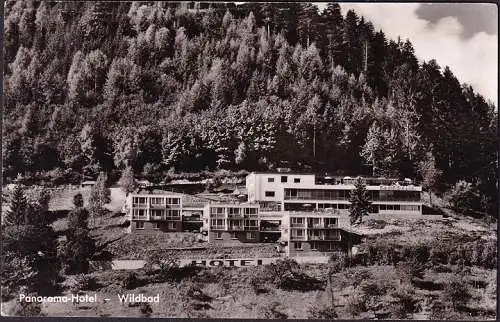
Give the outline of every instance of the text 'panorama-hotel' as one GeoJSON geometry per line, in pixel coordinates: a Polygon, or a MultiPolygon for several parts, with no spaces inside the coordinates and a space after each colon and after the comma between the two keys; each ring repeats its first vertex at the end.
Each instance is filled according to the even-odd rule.
{"type": "MultiPolygon", "coordinates": [[[[173,232],[180,231],[200,231],[206,234],[210,243],[232,244],[253,242],[280,241],[285,243],[289,252],[305,250],[335,251],[349,229],[349,200],[356,178],[344,177],[322,177],[311,174],[297,174],[288,172],[276,173],[251,173],[246,177],[247,201],[241,202],[208,200],[190,195],[163,191],[155,191],[129,194],[124,207],[124,211],[131,222],[129,231],[135,233],[151,233],[155,231],[173,232]]],[[[369,213],[374,214],[397,214],[422,215],[421,187],[413,184],[407,179],[403,181],[381,178],[363,178],[369,198],[372,204],[369,213]]]]}

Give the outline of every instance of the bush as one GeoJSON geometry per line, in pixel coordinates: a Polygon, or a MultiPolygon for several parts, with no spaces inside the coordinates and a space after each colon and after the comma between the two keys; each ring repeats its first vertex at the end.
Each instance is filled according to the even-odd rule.
{"type": "Polygon", "coordinates": [[[346,266],[347,268],[348,258],[347,260],[347,255],[343,253],[334,253],[330,256],[329,263],[329,269],[331,274],[339,273],[339,272],[343,271],[346,266]]]}
{"type": "Polygon", "coordinates": [[[470,289],[463,276],[453,276],[449,282],[445,285],[443,293],[443,299],[450,301],[455,309],[468,303],[472,296],[470,289]]]}
{"type": "Polygon", "coordinates": [[[283,259],[275,262],[266,267],[267,268],[266,272],[271,279],[272,283],[276,285],[276,287],[286,290],[294,290],[307,291],[321,289],[322,287],[322,282],[308,275],[301,270],[297,262],[291,259],[283,259]]]}
{"type": "Polygon", "coordinates": [[[352,296],[347,299],[346,308],[346,312],[353,318],[357,316],[362,312],[366,311],[366,309],[364,301],[359,296],[355,295],[353,296],[352,296]]]}
{"type": "Polygon", "coordinates": [[[367,226],[372,229],[383,229],[386,227],[387,223],[386,221],[377,219],[372,219],[367,222],[367,226]]]}
{"type": "Polygon", "coordinates": [[[138,278],[136,273],[132,272],[133,273],[129,273],[122,281],[122,287],[127,290],[134,289],[139,286],[140,286],[140,281],[138,278]]]}
{"type": "Polygon", "coordinates": [[[75,290],[80,291],[93,291],[99,288],[100,286],[97,281],[95,277],[83,274],[80,274],[75,277],[76,282],[74,286],[75,290]]]}
{"type": "Polygon", "coordinates": [[[265,306],[261,309],[262,316],[266,319],[287,319],[288,315],[284,312],[282,310],[280,307],[280,303],[278,302],[271,302],[271,303],[265,306]]]}
{"type": "Polygon", "coordinates": [[[423,264],[415,260],[410,260],[408,261],[402,262],[397,264],[396,269],[402,283],[403,282],[410,282],[415,278],[422,278],[424,274],[425,268],[423,264]]]}
{"type": "Polygon", "coordinates": [[[142,316],[145,317],[150,317],[150,316],[152,313],[153,312],[150,304],[146,302],[142,302],[140,305],[140,311],[142,316]]]}
{"type": "Polygon", "coordinates": [[[316,319],[337,319],[338,315],[334,307],[330,305],[325,306],[321,306],[313,305],[309,308],[309,318],[316,319]]]}
{"type": "Polygon", "coordinates": [[[394,300],[392,303],[392,313],[394,318],[404,319],[407,318],[408,314],[412,314],[417,312],[421,310],[420,299],[416,298],[414,289],[406,285],[401,287],[394,291],[391,295],[394,300]]]}

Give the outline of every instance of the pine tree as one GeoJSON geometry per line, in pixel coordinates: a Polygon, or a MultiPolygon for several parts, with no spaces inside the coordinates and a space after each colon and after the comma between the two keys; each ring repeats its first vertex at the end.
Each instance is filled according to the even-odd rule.
{"type": "Polygon", "coordinates": [[[90,236],[90,232],[88,224],[89,213],[83,206],[83,200],[82,195],[79,193],[74,196],[74,202],[75,208],[70,212],[69,217],[68,229],[66,234],[67,240],[62,252],[61,257],[66,273],[72,274],[83,273],[87,273],[89,268],[89,262],[96,250],[96,244],[94,239],[90,236]]]}
{"type": "Polygon", "coordinates": [[[118,183],[121,188],[126,194],[127,195],[135,190],[137,186],[134,177],[134,173],[133,168],[129,166],[123,170],[122,175],[118,183]]]}
{"type": "Polygon", "coordinates": [[[89,206],[92,217],[94,219],[96,215],[99,216],[103,214],[105,210],[103,209],[104,205],[110,202],[110,190],[106,187],[107,181],[107,176],[105,172],[100,172],[95,184],[91,189],[89,201],[89,206]]]}
{"type": "Polygon", "coordinates": [[[10,208],[7,212],[5,216],[4,221],[5,225],[17,225],[17,226],[26,224],[27,220],[28,212],[29,209],[27,200],[25,196],[23,187],[20,185],[16,185],[13,191],[11,199],[10,208]]]}
{"type": "Polygon", "coordinates": [[[350,201],[350,221],[351,225],[356,225],[362,223],[363,217],[367,216],[371,205],[371,203],[368,198],[368,193],[366,189],[366,185],[361,177],[358,177],[354,185],[355,189],[351,193],[349,201],[350,201]]]}

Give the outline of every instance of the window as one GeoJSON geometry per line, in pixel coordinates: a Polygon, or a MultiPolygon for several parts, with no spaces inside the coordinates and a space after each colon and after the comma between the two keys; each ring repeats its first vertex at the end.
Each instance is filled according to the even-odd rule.
{"type": "Polygon", "coordinates": [[[302,250],[302,242],[294,242],[294,248],[297,250],[302,250]]]}
{"type": "Polygon", "coordinates": [[[175,230],[176,228],[176,226],[174,222],[168,222],[167,224],[167,228],[170,230],[175,230]]]}
{"type": "Polygon", "coordinates": [[[211,214],[214,215],[223,215],[224,213],[224,208],[222,207],[215,207],[211,208],[211,214]]]}
{"type": "Polygon", "coordinates": [[[312,242],[311,245],[311,250],[318,250],[318,245],[320,245],[316,242],[312,242]]]}
{"type": "Polygon", "coordinates": [[[236,232],[232,232],[231,235],[231,239],[234,239],[232,240],[237,239],[237,235],[236,232]]]}
{"type": "Polygon", "coordinates": [[[152,197],[150,200],[152,205],[160,205],[164,204],[165,199],[160,197],[152,197]]]}
{"type": "Polygon", "coordinates": [[[222,232],[216,232],[215,240],[216,239],[223,239],[222,234],[222,232]]]}
{"type": "Polygon", "coordinates": [[[287,178],[289,177],[286,176],[281,176],[281,183],[286,183],[287,182],[287,178]]]}
{"type": "Polygon", "coordinates": [[[180,215],[180,210],[167,210],[167,217],[171,218],[175,217],[179,217],[180,215]]]}
{"type": "Polygon", "coordinates": [[[150,210],[151,212],[151,217],[161,218],[164,214],[164,210],[158,209],[152,209],[150,210]]]}
{"type": "Polygon", "coordinates": [[[160,227],[159,223],[158,222],[154,222],[152,223],[153,229],[159,229],[160,227]]]}
{"type": "Polygon", "coordinates": [[[294,178],[294,183],[300,183],[301,179],[299,178],[294,178]]]}
{"type": "Polygon", "coordinates": [[[256,232],[247,232],[246,237],[248,240],[252,240],[256,239],[256,232]]]}
{"type": "Polygon", "coordinates": [[[144,222],[142,221],[137,221],[136,224],[136,229],[144,229],[144,222]]]}
{"type": "Polygon", "coordinates": [[[134,197],[133,200],[133,204],[146,204],[146,198],[144,197],[134,197]]]}
{"type": "Polygon", "coordinates": [[[241,210],[241,208],[228,208],[228,211],[229,215],[239,215],[241,210]]]}
{"type": "Polygon", "coordinates": [[[167,204],[174,205],[180,204],[180,198],[167,198],[167,204]]]}
{"type": "Polygon", "coordinates": [[[245,226],[250,227],[255,227],[259,226],[257,224],[257,220],[246,220],[245,222],[245,226]]]}
{"type": "Polygon", "coordinates": [[[335,244],[333,242],[329,242],[328,245],[328,250],[331,250],[329,251],[335,250],[335,244]]]}
{"type": "Polygon", "coordinates": [[[257,214],[257,208],[245,208],[245,214],[249,215],[256,214],[257,214]]]}
{"type": "Polygon", "coordinates": [[[136,218],[145,218],[146,216],[145,210],[143,209],[133,209],[133,217],[136,218]]]}
{"type": "Polygon", "coordinates": [[[267,182],[274,182],[275,181],[274,178],[269,177],[267,180],[267,182]]]}
{"type": "Polygon", "coordinates": [[[292,217],[291,219],[291,223],[294,224],[303,224],[304,222],[304,218],[300,217],[299,218],[295,217],[292,217]]]}
{"type": "Polygon", "coordinates": [[[273,191],[265,191],[265,196],[268,197],[273,197],[275,196],[275,192],[273,191]]]}

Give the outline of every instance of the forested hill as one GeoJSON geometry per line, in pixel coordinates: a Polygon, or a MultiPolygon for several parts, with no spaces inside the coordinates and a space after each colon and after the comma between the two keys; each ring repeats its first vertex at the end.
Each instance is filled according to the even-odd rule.
{"type": "Polygon", "coordinates": [[[410,41],[389,39],[353,10],[342,16],[338,4],[332,3],[321,14],[314,5],[289,3],[232,5],[219,3],[208,9],[186,3],[70,2],[7,1],[5,5],[4,36],[5,101],[3,154],[4,178],[39,175],[54,176],[121,169],[130,165],[138,175],[161,177],[167,170],[192,171],[207,169],[269,169],[284,161],[318,170],[349,174],[366,173],[367,168],[375,174],[416,178],[437,189],[447,189],[460,180],[468,181],[482,205],[493,205],[497,194],[496,179],[497,117],[494,107],[468,85],[462,85],[449,68],[442,68],[434,61],[418,63],[410,41]]]}

